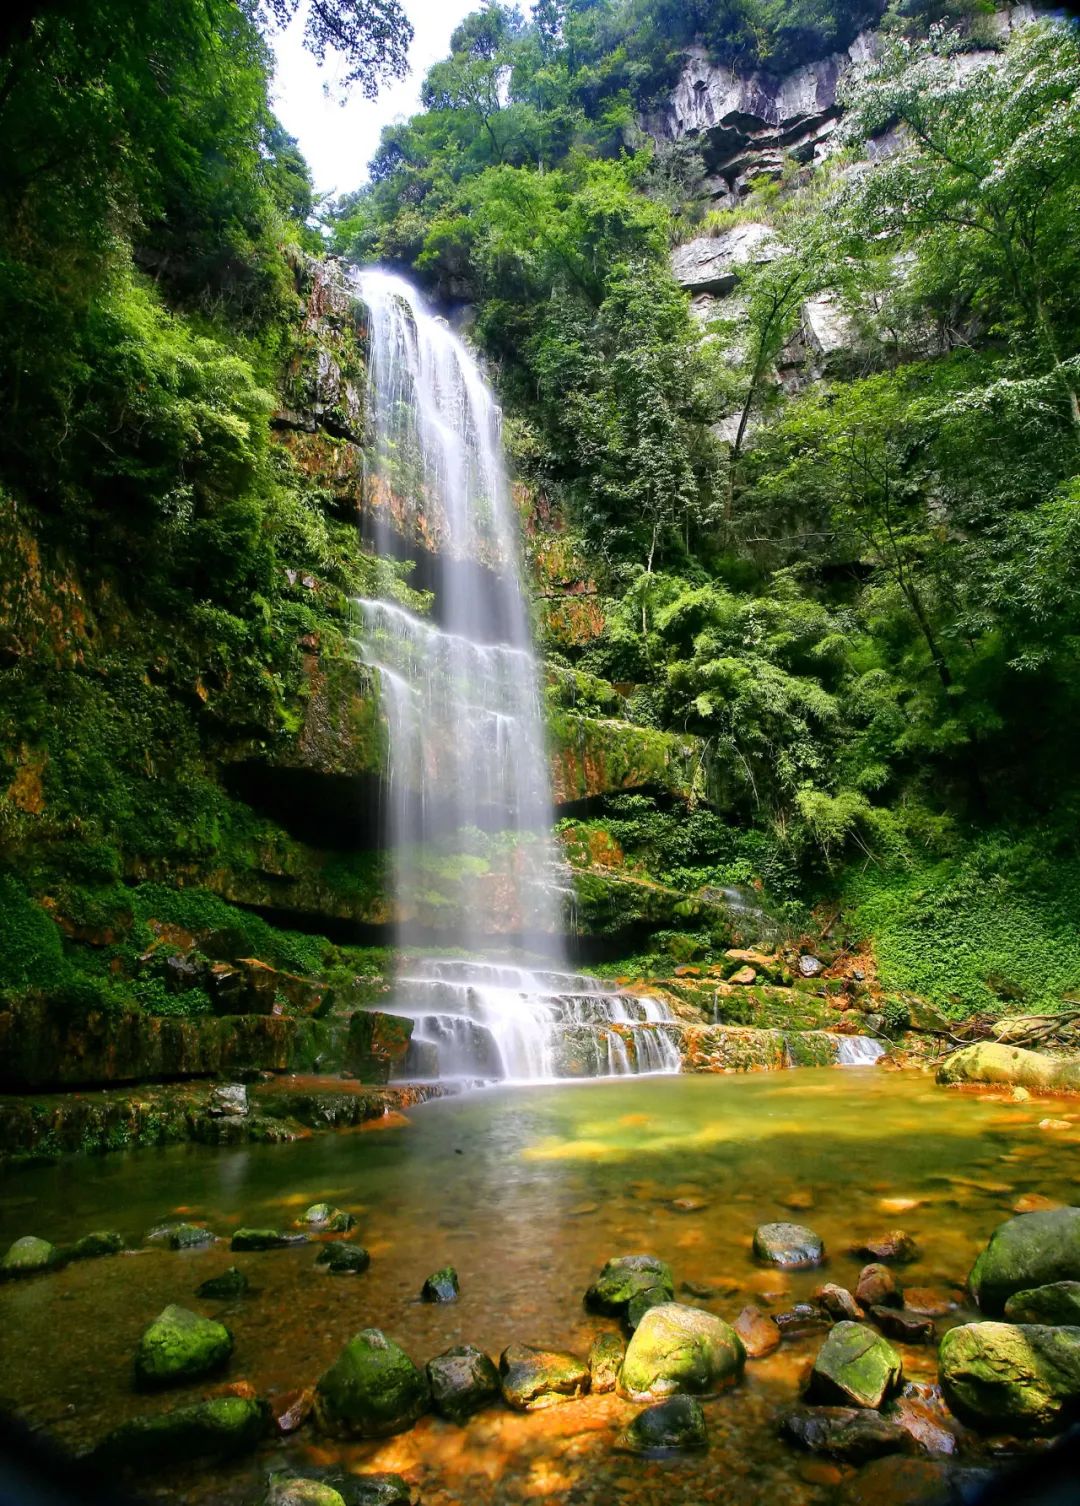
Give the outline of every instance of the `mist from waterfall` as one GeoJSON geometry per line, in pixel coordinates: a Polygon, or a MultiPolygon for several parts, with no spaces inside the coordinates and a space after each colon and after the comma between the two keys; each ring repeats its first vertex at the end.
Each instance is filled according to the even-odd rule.
{"type": "Polygon", "coordinates": [[[367,309],[370,431],[369,486],[380,493],[373,508],[376,552],[391,555],[403,529],[430,542],[434,569],[432,615],[422,616],[388,600],[358,600],[358,655],[376,674],[389,737],[389,830],[399,947],[412,949],[430,939],[432,875],[440,864],[457,864],[466,877],[478,842],[497,852],[497,883],[477,887],[478,902],[458,906],[446,950],[485,955],[497,940],[544,957],[544,966],[429,958],[410,966],[398,980],[394,1011],[415,1018],[413,1068],[425,1075],[530,1079],[678,1069],[678,1052],[663,1024],[669,1013],[659,1001],[620,994],[566,968],[562,942],[564,897],[552,836],[553,816],[539,678],[518,562],[518,531],[501,442],[501,413],[473,355],[407,281],[379,268],[354,273],[356,291],[367,309]]]}

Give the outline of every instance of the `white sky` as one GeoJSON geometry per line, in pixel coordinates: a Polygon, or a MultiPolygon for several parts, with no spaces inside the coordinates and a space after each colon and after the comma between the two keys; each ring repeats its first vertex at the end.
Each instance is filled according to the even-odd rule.
{"type": "Polygon", "coordinates": [[[340,193],[353,190],[366,179],[367,164],[374,153],[383,126],[418,110],[420,85],[429,66],[448,54],[450,34],[463,17],[479,5],[479,0],[404,0],[404,8],[416,32],[409,56],[411,72],[403,82],[383,87],[376,102],[369,102],[354,88],[344,105],[324,94],[324,82],[336,83],[334,59],[329,58],[323,70],[301,46],[304,12],[301,7],[289,28],[272,40],[277,64],[274,85],[275,110],[287,130],[296,137],[311,167],[317,191],[340,193]]]}

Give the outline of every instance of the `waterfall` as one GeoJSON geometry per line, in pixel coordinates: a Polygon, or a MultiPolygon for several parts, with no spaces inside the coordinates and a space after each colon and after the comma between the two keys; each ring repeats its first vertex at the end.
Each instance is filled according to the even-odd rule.
{"type": "Polygon", "coordinates": [[[859,1035],[851,1036],[838,1036],[837,1066],[865,1066],[875,1064],[885,1053],[885,1047],[871,1037],[859,1035]]]}
{"type": "Polygon", "coordinates": [[[409,1071],[423,1076],[525,1080],[679,1070],[679,1056],[663,1003],[619,992],[566,969],[561,944],[565,883],[559,882],[539,677],[518,565],[517,527],[502,448],[500,410],[472,354],[407,281],[378,268],[353,273],[357,294],[368,310],[369,464],[377,553],[391,554],[402,530],[430,544],[435,568],[431,616],[383,599],[358,599],[356,652],[377,678],[389,746],[387,776],[389,829],[399,946],[413,951],[438,931],[445,949],[487,958],[495,944],[549,957],[551,966],[529,968],[509,961],[430,959],[412,965],[397,978],[393,1010],[415,1020],[409,1071]],[[449,932],[435,879],[454,870],[476,893],[455,907],[449,932]]]}

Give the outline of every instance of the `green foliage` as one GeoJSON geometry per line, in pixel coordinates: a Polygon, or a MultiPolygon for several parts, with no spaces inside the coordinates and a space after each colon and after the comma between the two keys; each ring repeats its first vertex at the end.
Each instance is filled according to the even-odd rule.
{"type": "Polygon", "coordinates": [[[197,888],[177,889],[159,882],[138,885],[132,892],[132,904],[136,919],[144,925],[151,919],[172,924],[194,933],[224,931],[229,933],[231,951],[236,955],[252,956],[286,971],[317,976],[327,956],[327,944],[324,938],[276,928],[256,915],[232,905],[206,890],[197,888]]]}
{"type": "Polygon", "coordinates": [[[31,897],[22,883],[12,874],[0,871],[0,989],[50,988],[62,979],[65,969],[61,934],[57,926],[31,897]]]}

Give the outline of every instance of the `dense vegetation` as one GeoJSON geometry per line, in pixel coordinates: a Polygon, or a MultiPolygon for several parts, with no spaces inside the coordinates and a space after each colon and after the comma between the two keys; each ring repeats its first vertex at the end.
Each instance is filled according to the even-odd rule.
{"type": "MultiPolygon", "coordinates": [[[[989,35],[976,6],[805,0],[538,0],[529,13],[490,3],[467,18],[424,83],[422,113],[386,129],[367,184],[329,209],[324,230],[341,256],[397,264],[472,314],[471,336],[487,355],[505,404],[512,457],[595,591],[599,632],[545,635],[548,662],[646,726],[692,731],[708,742],[716,807],[689,820],[639,796],[591,813],[636,862],[680,888],[760,880],[794,918],[816,899],[847,901],[849,924],[877,936],[886,980],[961,1008],[1019,996],[1050,1004],[1073,985],[1080,860],[1075,848],[1080,457],[1080,42],[1065,23],[1048,21],[1015,32],[990,66],[967,70],[954,59],[989,35]],[[876,65],[849,90],[841,149],[815,169],[793,159],[751,181],[738,207],[710,211],[704,160],[692,142],[656,143],[643,128],[694,42],[725,65],[781,71],[845,45],[869,22],[886,38],[876,65]],[[736,298],[695,318],[668,265],[673,243],[752,222],[769,225],[783,254],[746,269],[736,298]],[[828,290],[852,332],[845,355],[815,381],[776,381],[808,298],[828,290]],[[864,140],[899,126],[906,148],[864,170],[864,140]]],[[[121,879],[162,874],[272,841],[264,820],[223,790],[215,762],[225,739],[265,744],[297,732],[304,690],[300,642],[344,650],[349,592],[377,590],[388,574],[271,433],[285,373],[302,351],[302,259],[322,246],[307,166],[268,106],[269,51],[257,24],[292,14],[284,0],[261,10],[225,0],[94,0],[27,7],[4,29],[0,57],[0,377],[10,402],[0,442],[0,785],[0,874],[14,916],[24,888],[122,907],[121,879]]],[[[393,0],[370,0],[341,33],[332,6],[315,8],[308,40],[317,54],[339,43],[359,84],[399,70],[408,28],[393,0]]],[[[11,958],[51,953],[29,914],[11,958]]]]}

